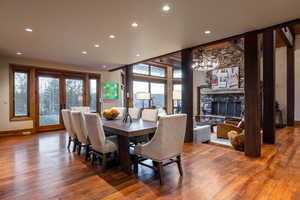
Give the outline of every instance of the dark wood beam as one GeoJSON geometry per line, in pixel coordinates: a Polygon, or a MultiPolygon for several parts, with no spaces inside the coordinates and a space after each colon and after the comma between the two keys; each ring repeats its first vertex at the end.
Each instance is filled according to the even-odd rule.
{"type": "Polygon", "coordinates": [[[128,65],[125,69],[125,90],[126,96],[125,100],[126,106],[131,107],[133,106],[133,71],[132,73],[133,68],[132,65],[128,65]]]}
{"type": "Polygon", "coordinates": [[[293,126],[294,124],[294,118],[295,112],[294,114],[295,106],[295,51],[294,47],[287,47],[287,125],[289,126],[293,126]]]}
{"type": "Polygon", "coordinates": [[[287,47],[293,47],[294,45],[294,38],[292,30],[287,26],[286,27],[278,28],[277,31],[281,37],[281,38],[284,42],[287,47]]]}
{"type": "Polygon", "coordinates": [[[275,142],[275,87],[275,49],[276,51],[275,44],[275,31],[271,30],[268,30],[263,33],[263,142],[265,143],[274,144],[275,142]]]}
{"type": "Polygon", "coordinates": [[[186,142],[192,142],[193,140],[193,72],[192,68],[193,56],[192,49],[186,49],[181,52],[182,54],[182,111],[187,114],[187,123],[185,139],[186,142]]]}
{"type": "Polygon", "coordinates": [[[257,32],[250,32],[245,35],[245,39],[244,43],[245,47],[244,51],[245,79],[245,155],[251,157],[259,157],[261,154],[261,136],[260,131],[261,113],[260,78],[260,70],[258,56],[258,43],[257,32]]]}

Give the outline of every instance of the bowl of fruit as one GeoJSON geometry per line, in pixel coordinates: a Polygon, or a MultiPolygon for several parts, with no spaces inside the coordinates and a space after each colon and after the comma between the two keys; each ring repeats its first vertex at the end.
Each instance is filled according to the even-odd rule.
{"type": "Polygon", "coordinates": [[[105,109],[103,113],[104,118],[108,120],[114,120],[117,116],[118,118],[119,112],[117,109],[112,108],[113,109],[105,109]]]}

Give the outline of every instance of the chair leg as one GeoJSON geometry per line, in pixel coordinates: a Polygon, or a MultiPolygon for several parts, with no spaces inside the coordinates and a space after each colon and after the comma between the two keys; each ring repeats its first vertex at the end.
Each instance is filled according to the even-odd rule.
{"type": "Polygon", "coordinates": [[[134,169],[134,173],[138,173],[138,156],[134,155],[133,159],[134,169]]]}
{"type": "Polygon", "coordinates": [[[177,156],[177,162],[176,160],[178,167],[178,171],[179,169],[180,176],[183,176],[183,173],[181,161],[181,156],[179,156],[181,155],[177,156]]]}
{"type": "Polygon", "coordinates": [[[158,169],[159,177],[160,181],[160,185],[163,185],[164,184],[163,177],[163,168],[162,170],[163,166],[163,163],[161,162],[159,162],[157,167],[158,169]]]}
{"type": "Polygon", "coordinates": [[[71,145],[72,138],[69,136],[67,148],[68,148],[68,151],[70,149],[70,145],[71,145]]]}
{"type": "Polygon", "coordinates": [[[77,151],[76,150],[76,149],[78,142],[76,138],[73,140],[73,152],[77,151]]]}
{"type": "Polygon", "coordinates": [[[89,148],[90,146],[88,143],[86,146],[86,151],[85,158],[86,162],[89,158],[90,153],[89,150],[90,152],[89,148]]]}
{"type": "Polygon", "coordinates": [[[107,154],[104,153],[102,157],[102,172],[105,172],[106,170],[107,158],[107,154]]]}
{"type": "Polygon", "coordinates": [[[92,150],[92,155],[91,164],[93,167],[96,159],[96,158],[95,154],[92,150]]]}
{"type": "Polygon", "coordinates": [[[79,141],[78,146],[78,155],[80,155],[82,146],[82,145],[79,141]]]}

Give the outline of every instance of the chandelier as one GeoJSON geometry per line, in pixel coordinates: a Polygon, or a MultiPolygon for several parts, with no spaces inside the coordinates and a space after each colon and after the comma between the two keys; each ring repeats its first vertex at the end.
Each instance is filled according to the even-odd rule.
{"type": "Polygon", "coordinates": [[[218,58],[213,56],[211,57],[207,57],[201,56],[197,59],[193,59],[193,63],[192,66],[193,70],[198,71],[208,71],[212,70],[216,68],[220,65],[220,62],[218,58]]]}

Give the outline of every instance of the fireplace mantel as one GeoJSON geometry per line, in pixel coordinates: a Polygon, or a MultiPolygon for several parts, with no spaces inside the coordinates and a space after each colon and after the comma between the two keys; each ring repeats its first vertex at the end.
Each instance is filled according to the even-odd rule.
{"type": "Polygon", "coordinates": [[[212,89],[205,88],[201,90],[201,94],[211,95],[216,94],[244,94],[244,88],[231,88],[233,89],[228,88],[212,89]]]}

